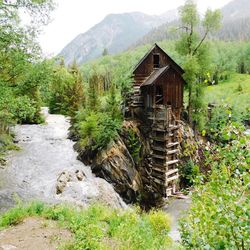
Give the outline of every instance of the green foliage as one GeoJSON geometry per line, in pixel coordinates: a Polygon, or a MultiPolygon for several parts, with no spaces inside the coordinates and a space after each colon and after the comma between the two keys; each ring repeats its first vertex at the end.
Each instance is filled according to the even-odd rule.
{"type": "Polygon", "coordinates": [[[239,138],[242,134],[244,127],[241,122],[243,117],[237,112],[238,111],[227,106],[218,106],[212,110],[212,116],[210,120],[207,124],[207,136],[212,140],[217,141],[215,142],[227,143],[232,140],[239,138]]]}
{"type": "Polygon", "coordinates": [[[241,85],[242,84],[239,84],[236,90],[238,92],[242,92],[243,90],[243,89],[241,85]]]}
{"type": "Polygon", "coordinates": [[[17,123],[38,123],[42,121],[40,114],[40,110],[41,100],[39,90],[46,80],[47,72],[44,72],[44,63],[39,61],[40,49],[38,45],[35,41],[41,24],[45,24],[49,17],[49,13],[53,8],[53,0],[32,1],[28,0],[16,1],[0,1],[0,59],[1,63],[0,78],[0,156],[6,150],[15,148],[11,140],[13,136],[9,128],[17,123]],[[23,11],[31,17],[31,22],[29,26],[22,25],[18,15],[23,11]]]}
{"type": "Polygon", "coordinates": [[[193,0],[187,0],[185,4],[180,9],[181,24],[183,31],[180,36],[179,40],[176,44],[176,49],[179,53],[185,57],[185,62],[183,66],[185,71],[184,78],[188,84],[188,116],[190,124],[197,126],[201,129],[204,126],[202,121],[205,115],[204,113],[203,96],[203,81],[204,77],[207,72],[209,63],[208,50],[208,44],[204,43],[209,33],[219,28],[220,20],[221,19],[219,11],[215,11],[207,10],[204,18],[201,23],[200,20],[196,5],[193,0]],[[198,30],[200,22],[202,26],[205,33],[201,36],[198,30]]]}
{"type": "MultiPolygon", "coordinates": [[[[36,114],[38,112],[35,100],[32,99],[26,95],[19,95],[18,90],[4,86],[6,85],[0,84],[0,90],[3,95],[0,96],[0,109],[2,110],[1,115],[2,119],[1,120],[2,127],[3,126],[7,128],[4,130],[8,130],[7,126],[12,125],[14,125],[15,121],[17,123],[35,123],[40,121],[40,114],[36,114]]],[[[40,113],[40,108],[39,111],[40,113]]]]}
{"type": "Polygon", "coordinates": [[[182,183],[186,186],[191,186],[195,183],[195,179],[196,179],[200,172],[199,167],[198,165],[194,164],[192,160],[188,160],[185,164],[180,166],[180,173],[181,183],[182,183]]]}
{"type": "Polygon", "coordinates": [[[135,131],[132,130],[134,129],[128,129],[128,131],[125,131],[128,133],[127,140],[126,138],[127,144],[126,142],[129,151],[133,159],[136,164],[140,161],[140,156],[141,146],[140,139],[135,131]]]}
{"type": "Polygon", "coordinates": [[[121,119],[121,115],[120,104],[117,92],[114,84],[112,84],[106,100],[106,107],[105,109],[112,119],[121,119]]]}
{"type": "MultiPolygon", "coordinates": [[[[225,114],[228,118],[228,112],[227,110],[231,109],[232,117],[232,121],[240,122],[249,120],[249,116],[250,112],[249,111],[250,107],[249,103],[250,85],[250,76],[245,74],[246,75],[238,74],[232,74],[230,79],[218,85],[214,86],[208,86],[205,91],[206,95],[205,96],[205,103],[213,103],[222,108],[217,111],[213,111],[214,116],[220,115],[224,116],[225,114]],[[239,84],[242,86],[242,91],[235,91],[235,90],[239,84]],[[221,112],[223,114],[218,114],[221,112]]],[[[218,117],[218,122],[220,122],[218,117]]]]}
{"type": "MultiPolygon", "coordinates": [[[[98,150],[102,149],[106,147],[110,141],[114,140],[118,135],[118,131],[120,130],[121,126],[121,121],[119,120],[114,119],[107,114],[106,113],[96,112],[90,112],[84,119],[83,121],[78,121],[79,132],[80,138],[80,142],[82,146],[91,146],[93,151],[94,150],[98,150]]],[[[87,112],[85,109],[83,112],[87,112]]]]}
{"type": "Polygon", "coordinates": [[[89,82],[88,92],[87,103],[87,108],[90,110],[96,111],[100,109],[100,99],[99,95],[98,90],[100,79],[99,75],[96,73],[95,73],[90,77],[89,82]]]}
{"type": "Polygon", "coordinates": [[[70,230],[74,236],[73,242],[68,244],[61,249],[73,249],[77,250],[84,249],[168,249],[174,249],[174,245],[168,235],[170,228],[170,220],[167,214],[161,211],[152,211],[147,214],[133,209],[124,210],[112,209],[102,205],[95,204],[85,209],[77,209],[63,205],[55,206],[47,206],[39,202],[34,202],[25,206],[21,204],[0,216],[0,228],[20,223],[26,216],[39,216],[58,221],[62,225],[70,230]]]}
{"type": "Polygon", "coordinates": [[[31,99],[27,96],[23,96],[21,97],[17,97],[17,98],[13,100],[10,107],[12,111],[12,113],[18,123],[35,123],[37,122],[36,118],[36,114],[37,110],[34,104],[31,99]]]}
{"type": "Polygon", "coordinates": [[[207,155],[207,163],[212,169],[208,180],[205,184],[202,177],[199,178],[200,181],[192,195],[192,204],[187,217],[181,222],[181,232],[182,242],[187,249],[248,249],[250,246],[249,209],[250,203],[249,190],[250,176],[248,172],[250,160],[249,151],[249,142],[247,138],[242,137],[237,140],[235,140],[223,147],[217,147],[207,155]]]}
{"type": "Polygon", "coordinates": [[[75,112],[79,109],[84,105],[85,99],[83,91],[83,84],[82,77],[78,69],[77,64],[73,63],[68,70],[62,65],[55,67],[50,86],[50,93],[49,106],[50,112],[55,113],[59,113],[73,116],[75,112]]]}

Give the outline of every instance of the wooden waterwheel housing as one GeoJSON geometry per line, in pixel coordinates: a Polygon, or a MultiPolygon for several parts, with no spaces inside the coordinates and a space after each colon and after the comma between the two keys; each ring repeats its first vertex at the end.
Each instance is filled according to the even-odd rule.
{"type": "Polygon", "coordinates": [[[144,124],[149,124],[150,156],[150,164],[148,164],[146,171],[148,174],[145,185],[151,186],[154,191],[159,193],[164,197],[172,195],[176,192],[176,184],[179,178],[178,163],[179,146],[178,135],[180,116],[183,106],[183,94],[185,81],[182,76],[184,71],[176,62],[156,44],[145,54],[136,66],[133,72],[133,92],[129,106],[130,113],[133,119],[140,119],[144,124]]]}

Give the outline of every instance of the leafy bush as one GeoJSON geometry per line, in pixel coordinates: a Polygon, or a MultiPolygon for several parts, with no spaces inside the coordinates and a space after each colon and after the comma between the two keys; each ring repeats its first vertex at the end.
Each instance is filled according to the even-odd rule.
{"type": "Polygon", "coordinates": [[[249,149],[249,142],[246,137],[232,142],[224,147],[217,147],[208,155],[207,162],[212,168],[208,182],[204,183],[203,178],[200,178],[200,182],[193,193],[192,198],[192,204],[188,215],[181,223],[181,236],[183,245],[188,249],[250,249],[249,206],[250,206],[249,187],[250,180],[249,169],[250,160],[249,149]]]}
{"type": "Polygon", "coordinates": [[[106,114],[105,113],[95,112],[97,113],[90,112],[84,120],[79,123],[79,133],[81,140],[81,145],[84,146],[91,146],[93,150],[99,150],[106,147],[110,141],[116,138],[121,127],[121,121],[119,120],[114,120],[106,114]]]}
{"type": "Polygon", "coordinates": [[[182,183],[186,186],[192,186],[194,184],[195,180],[198,175],[200,171],[199,170],[199,166],[195,164],[194,164],[192,160],[188,160],[185,164],[181,165],[179,171],[180,169],[180,173],[181,183],[182,183]]]}
{"type": "Polygon", "coordinates": [[[128,129],[128,135],[126,141],[127,146],[130,153],[135,163],[138,163],[140,160],[140,154],[141,146],[140,139],[139,139],[137,134],[132,130],[134,129],[128,129]]]}
{"type": "Polygon", "coordinates": [[[217,107],[213,109],[212,114],[211,120],[208,122],[207,127],[207,134],[209,138],[213,140],[218,142],[225,143],[229,142],[229,141],[237,139],[242,133],[243,129],[244,131],[244,126],[242,125],[241,120],[244,117],[239,117],[239,115],[234,109],[227,107],[229,106],[225,106],[223,107],[217,107]]]}
{"type": "Polygon", "coordinates": [[[18,97],[14,99],[12,104],[11,107],[13,115],[18,123],[36,123],[36,114],[37,110],[32,100],[27,96],[21,96],[23,97],[18,97]]]}
{"type": "Polygon", "coordinates": [[[40,202],[34,202],[26,206],[20,204],[6,213],[0,216],[0,228],[19,223],[27,216],[39,216],[60,222],[60,225],[66,226],[73,234],[74,238],[72,243],[67,244],[61,249],[70,249],[74,250],[87,249],[146,249],[174,249],[174,245],[168,235],[170,228],[170,220],[167,214],[161,211],[152,211],[147,214],[135,209],[121,210],[115,209],[111,209],[102,205],[95,204],[84,210],[80,210],[62,205],[52,206],[47,206],[40,202]]]}

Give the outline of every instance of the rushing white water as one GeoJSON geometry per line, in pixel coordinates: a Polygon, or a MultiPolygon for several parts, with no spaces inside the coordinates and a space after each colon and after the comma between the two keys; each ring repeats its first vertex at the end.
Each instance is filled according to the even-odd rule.
{"type": "MultiPolygon", "coordinates": [[[[99,201],[115,207],[126,207],[125,204],[114,190],[111,184],[102,179],[95,177],[92,173],[90,167],[86,166],[81,162],[77,160],[77,154],[73,149],[73,142],[67,138],[68,131],[70,124],[68,119],[61,115],[54,115],[48,114],[48,109],[43,107],[43,112],[46,118],[46,124],[42,125],[19,125],[15,127],[16,139],[21,150],[11,152],[7,158],[7,166],[0,167],[0,212],[5,210],[15,205],[15,196],[24,201],[34,200],[40,200],[45,202],[54,203],[65,201],[82,205],[86,205],[92,202],[99,201]],[[69,182],[63,193],[59,195],[56,194],[56,185],[58,176],[64,171],[75,173],[76,170],[82,170],[86,176],[83,181],[69,182]]],[[[188,209],[190,202],[189,198],[186,200],[172,200],[164,210],[169,213],[173,220],[170,236],[175,240],[180,240],[180,236],[178,228],[178,221],[184,211],[188,209]]]]}
{"type": "Polygon", "coordinates": [[[123,207],[125,205],[119,196],[114,190],[112,186],[104,180],[96,177],[92,173],[90,167],[86,166],[81,162],[77,160],[77,154],[73,149],[73,142],[67,138],[68,130],[70,124],[68,119],[61,115],[54,115],[48,114],[48,109],[43,107],[43,112],[46,118],[46,124],[42,125],[17,125],[15,128],[16,139],[21,150],[11,152],[7,159],[7,166],[0,168],[0,211],[9,208],[15,204],[15,195],[25,201],[36,199],[48,202],[58,202],[63,201],[76,202],[77,204],[86,205],[93,201],[99,201],[106,202],[116,207],[123,207]],[[58,176],[64,171],[75,173],[76,170],[82,170],[86,176],[83,181],[68,183],[64,193],[59,195],[56,194],[56,184],[58,176]]]}

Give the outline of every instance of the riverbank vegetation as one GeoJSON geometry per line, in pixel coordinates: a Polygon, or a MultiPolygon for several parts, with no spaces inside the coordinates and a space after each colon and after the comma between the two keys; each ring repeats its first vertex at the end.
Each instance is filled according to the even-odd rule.
{"type": "Polygon", "coordinates": [[[13,134],[10,130],[10,127],[17,123],[39,123],[43,121],[40,115],[41,97],[39,90],[40,86],[47,80],[44,70],[48,66],[41,61],[39,45],[35,41],[42,24],[46,24],[49,20],[49,13],[54,7],[53,2],[49,0],[39,1],[28,1],[14,1],[13,3],[8,1],[0,1],[0,56],[1,65],[0,76],[0,159],[5,151],[11,148],[14,148],[12,142],[13,134]],[[21,25],[20,12],[20,8],[28,14],[31,21],[29,25],[21,25]]]}
{"type": "Polygon", "coordinates": [[[250,155],[249,156],[250,148],[249,138],[243,135],[236,128],[230,133],[235,133],[233,139],[226,141],[224,145],[218,146],[214,146],[209,152],[208,150],[205,164],[209,170],[209,174],[203,175],[198,175],[195,181],[191,207],[187,215],[181,222],[181,234],[183,246],[189,249],[248,249],[250,246],[249,215],[249,189],[250,177],[249,173],[250,155]]]}
{"type": "Polygon", "coordinates": [[[60,249],[76,250],[85,249],[142,249],[179,249],[173,243],[168,234],[170,230],[170,218],[164,212],[151,210],[148,214],[135,209],[122,210],[116,209],[111,209],[102,205],[95,204],[85,209],[77,209],[66,205],[48,206],[39,202],[35,202],[27,205],[21,204],[0,216],[0,229],[15,225],[21,223],[24,218],[37,216],[56,221],[58,221],[60,226],[68,229],[72,232],[73,238],[71,242],[61,247],[60,249]]]}

